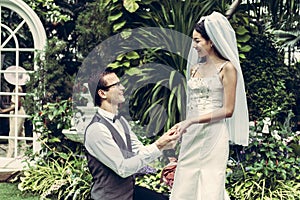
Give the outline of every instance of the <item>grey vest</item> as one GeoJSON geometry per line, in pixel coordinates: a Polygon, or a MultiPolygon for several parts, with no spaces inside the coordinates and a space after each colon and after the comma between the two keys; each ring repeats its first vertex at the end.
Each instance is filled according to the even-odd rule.
{"type": "MultiPolygon", "coordinates": [[[[93,183],[91,191],[91,195],[92,199],[97,200],[133,200],[134,185],[135,181],[133,176],[125,178],[121,177],[108,167],[99,160],[91,155],[87,150],[86,153],[88,163],[88,167],[93,178],[93,183]]],[[[96,122],[103,123],[111,132],[113,138],[116,143],[119,147],[125,159],[133,156],[131,146],[131,142],[129,132],[129,130],[122,117],[120,121],[125,131],[128,147],[118,132],[104,117],[97,113],[96,113],[88,127],[92,124],[96,122]]],[[[86,132],[85,135],[86,138],[86,132]]],[[[101,135],[98,136],[101,137],[101,135]]]]}

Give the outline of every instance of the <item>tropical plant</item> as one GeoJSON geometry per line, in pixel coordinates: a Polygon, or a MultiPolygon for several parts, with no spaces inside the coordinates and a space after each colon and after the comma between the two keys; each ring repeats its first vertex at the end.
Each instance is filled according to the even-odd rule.
{"type": "Polygon", "coordinates": [[[269,188],[265,185],[268,181],[268,179],[267,178],[263,178],[258,181],[250,178],[249,179],[238,181],[231,186],[232,188],[229,189],[231,199],[241,199],[245,200],[260,199],[264,199],[268,200],[275,199],[282,199],[297,200],[300,194],[299,192],[300,186],[299,182],[291,180],[284,181],[278,180],[274,182],[274,186],[273,188],[269,188]]]}
{"type": "Polygon", "coordinates": [[[171,2],[167,1],[158,3],[154,0],[147,8],[151,11],[141,14],[137,13],[144,20],[136,24],[143,26],[159,27],[163,29],[155,36],[163,40],[163,46],[146,50],[143,54],[148,56],[144,61],[145,67],[138,67],[141,73],[135,74],[141,87],[136,89],[133,94],[131,104],[133,112],[133,116],[141,120],[142,124],[149,124],[149,127],[154,127],[157,129],[151,131],[156,133],[162,130],[162,126],[167,129],[177,122],[185,119],[185,81],[187,58],[190,43],[183,39],[177,38],[168,32],[163,30],[164,28],[173,30],[190,37],[194,25],[201,16],[206,14],[214,5],[215,3],[206,1],[201,2],[176,0],[171,2]],[[146,63],[156,63],[147,67],[146,63]],[[156,10],[162,10],[162,12],[152,12],[156,10]],[[149,84],[149,80],[155,80],[149,84]],[[174,50],[180,51],[176,54],[174,50]],[[163,118],[167,115],[167,119],[163,118]]]}
{"type": "MultiPolygon", "coordinates": [[[[68,98],[68,92],[50,86],[49,82],[56,82],[71,89],[71,85],[62,84],[61,79],[51,79],[56,76],[49,76],[49,81],[44,81],[45,75],[59,72],[61,78],[74,74],[82,59],[98,44],[113,34],[119,34],[125,41],[134,35],[129,30],[146,26],[155,26],[190,35],[193,25],[200,16],[215,10],[225,13],[232,1],[167,1],[159,2],[154,0],[140,1],[133,0],[123,1],[69,1],[75,8],[71,10],[67,1],[47,1],[37,0],[36,10],[40,9],[39,14],[46,22],[45,11],[49,2],[58,12],[48,13],[53,16],[69,13],[68,17],[57,23],[48,20],[47,34],[51,40],[46,54],[49,65],[41,63],[43,75],[39,78],[43,82],[42,87],[48,88],[53,93],[49,96],[68,98]],[[88,8],[77,18],[83,8],[88,8]],[[61,5],[63,9],[57,8],[54,4],[61,5]],[[77,30],[73,32],[75,27],[74,23],[76,19],[77,30]],[[164,12],[157,12],[158,8],[164,12]],[[79,53],[74,54],[78,49],[79,53]],[[55,92],[60,90],[60,94],[55,92]]],[[[135,50],[117,55],[110,66],[131,76],[135,76],[137,81],[125,83],[129,89],[133,85],[143,86],[131,94],[131,111],[134,119],[141,119],[143,123],[149,124],[152,119],[154,123],[152,127],[160,129],[161,125],[155,123],[157,121],[164,125],[164,121],[159,120],[165,110],[168,116],[167,128],[184,117],[184,79],[186,62],[184,58],[189,49],[182,50],[182,55],[173,53],[160,47],[135,50]],[[143,81],[147,83],[156,76],[158,81],[144,86],[143,81]],[[179,76],[182,83],[179,88],[175,75],[179,76]],[[148,63],[155,63],[158,70],[149,67],[148,63]],[[173,87],[161,87],[162,82],[173,87]]],[[[243,63],[246,80],[248,94],[256,94],[250,97],[250,110],[253,118],[259,118],[263,112],[272,116],[275,109],[280,105],[281,99],[285,100],[283,104],[287,108],[293,101],[286,90],[285,80],[281,80],[286,75],[286,67],[280,68],[282,59],[274,48],[269,46],[269,39],[265,37],[254,37],[253,41],[249,38],[253,36],[254,23],[262,21],[260,17],[256,16],[254,21],[250,20],[240,13],[232,16],[233,25],[236,31],[239,43],[240,57],[243,63]],[[257,54],[264,48],[263,56],[257,54]],[[274,71],[280,76],[272,75],[274,71]],[[262,83],[267,83],[268,88],[262,83]],[[255,113],[257,107],[259,112],[255,113]],[[275,100],[274,104],[269,104],[275,100]]],[[[284,147],[272,138],[271,142],[275,142],[275,147],[265,140],[264,144],[250,145],[248,154],[252,157],[240,161],[233,171],[229,184],[241,193],[247,190],[250,183],[257,192],[267,191],[274,194],[279,198],[280,192],[293,191],[292,187],[298,188],[298,183],[287,179],[285,186],[281,185],[284,176],[288,179],[295,173],[288,170],[288,166],[294,166],[292,159],[286,161],[281,148],[290,153],[295,150],[291,147],[284,147]],[[284,160],[279,173],[275,174],[276,161],[268,161],[267,172],[263,171],[266,165],[265,161],[257,160],[255,167],[250,168],[250,173],[248,166],[252,166],[253,157],[259,159],[258,154],[268,157],[277,156],[284,160]],[[253,173],[256,169],[261,170],[260,174],[272,176],[274,188],[265,190],[269,183],[253,173]],[[238,180],[245,180],[246,186],[238,180]],[[265,151],[259,152],[260,147],[265,151]]],[[[84,171],[80,162],[86,162],[73,154],[81,155],[81,146],[66,139],[61,132],[63,128],[69,128],[72,114],[69,101],[62,101],[57,104],[46,104],[43,92],[48,90],[36,90],[36,94],[42,93],[40,100],[42,110],[36,111],[33,120],[37,131],[41,136],[43,159],[37,169],[42,170],[51,168],[60,170],[62,175],[68,174],[67,163],[77,163],[75,171],[79,169],[84,171]],[[72,149],[72,154],[68,149],[72,149]],[[70,152],[70,157],[66,156],[70,152]]],[[[39,194],[61,195],[68,191],[75,196],[79,185],[70,186],[70,190],[66,190],[68,183],[49,179],[53,186],[39,194]]],[[[159,183],[157,175],[150,175],[138,182],[140,183],[153,181],[150,187],[162,190],[155,185],[159,183]]],[[[34,168],[29,168],[33,179],[25,175],[24,181],[29,184],[34,183],[39,183],[34,174],[34,168]]],[[[166,45],[170,45],[172,40],[161,30],[161,37],[167,40],[166,45]]],[[[87,174],[86,179],[78,181],[87,191],[86,182],[90,178],[87,174]]],[[[146,143],[150,142],[148,137],[143,136],[146,143]]],[[[264,30],[260,24],[256,31],[264,30]]],[[[52,172],[52,176],[59,177],[58,173],[52,172]]],[[[35,162],[35,154],[29,161],[35,162]]],[[[246,7],[241,4],[237,11],[246,7]]],[[[74,181],[73,177],[63,177],[74,181]]]]}
{"type": "Polygon", "coordinates": [[[255,0],[251,1],[247,0],[247,1],[239,5],[239,10],[247,13],[251,21],[256,24],[260,33],[271,32],[275,35],[274,41],[281,47],[283,51],[288,53],[287,58],[290,67],[291,63],[295,63],[295,61],[291,59],[293,50],[297,50],[297,44],[299,48],[299,33],[300,5],[298,0],[275,1],[271,0],[265,0],[263,1],[259,0],[255,0]]]}
{"type": "MultiPolygon", "coordinates": [[[[72,100],[63,100],[56,103],[47,103],[43,105],[40,111],[33,114],[32,117],[32,122],[35,128],[36,133],[39,137],[39,141],[43,152],[45,154],[44,157],[55,158],[57,156],[56,152],[69,152],[70,148],[74,152],[82,147],[78,144],[68,140],[62,133],[62,130],[71,128],[71,122],[73,115],[72,104],[72,100]]],[[[39,152],[36,154],[30,155],[32,160],[34,160],[35,156],[39,156],[39,152]]]]}
{"type": "MultiPolygon", "coordinates": [[[[71,92],[72,79],[72,75],[67,73],[65,70],[65,66],[61,62],[60,58],[64,53],[64,49],[67,48],[67,44],[65,41],[61,40],[56,37],[53,37],[47,41],[46,48],[42,51],[38,52],[42,58],[37,60],[37,65],[39,66],[39,70],[31,74],[31,81],[27,85],[28,91],[35,94],[43,104],[46,102],[52,102],[61,99],[69,99],[71,92]]],[[[35,103],[33,100],[31,103],[35,103]]]]}
{"type": "Polygon", "coordinates": [[[44,52],[42,52],[45,57],[38,61],[38,65],[43,72],[46,72],[39,75],[42,82],[37,83],[37,79],[31,79],[33,85],[42,84],[44,86],[40,92],[44,95],[48,96],[48,100],[54,101],[58,99],[67,99],[71,97],[73,76],[76,74],[81,63],[81,55],[78,51],[78,44],[77,42],[78,34],[75,30],[76,21],[79,15],[86,7],[87,3],[94,0],[68,1],[70,0],[24,0],[37,14],[42,22],[46,31],[47,39],[47,46],[44,52]]]}
{"type": "Polygon", "coordinates": [[[56,159],[44,157],[39,157],[35,158],[34,163],[29,164],[29,168],[25,170],[20,178],[20,182],[18,186],[19,190],[26,192],[31,192],[40,195],[41,199],[53,198],[56,199],[64,199],[83,200],[88,198],[89,196],[91,180],[92,178],[87,168],[87,163],[85,157],[80,156],[75,154],[71,151],[67,152],[69,153],[56,152],[57,155],[59,155],[56,159]]]}
{"type": "Polygon", "coordinates": [[[291,47],[295,47],[300,45],[300,31],[294,30],[296,31],[291,31],[275,30],[274,33],[278,38],[277,42],[278,42],[281,47],[282,44],[282,48],[291,47]]]}
{"type": "Polygon", "coordinates": [[[275,26],[282,26],[281,22],[290,21],[288,22],[294,21],[294,17],[300,16],[299,15],[299,13],[300,5],[298,0],[287,0],[283,1],[277,0],[248,0],[240,3],[239,8],[241,10],[246,11],[251,18],[253,18],[258,22],[262,22],[262,21],[270,23],[275,26]]]}
{"type": "MultiPolygon", "coordinates": [[[[203,15],[210,14],[211,10],[216,10],[224,13],[232,1],[206,1],[198,2],[192,0],[186,1],[177,0],[172,2],[166,1],[160,2],[153,0],[140,2],[132,1],[123,2],[113,1],[109,1],[102,5],[111,12],[108,18],[113,27],[112,32],[119,33],[121,37],[133,40],[145,49],[131,52],[134,57],[129,57],[128,53],[117,57],[109,66],[115,69],[125,70],[125,74],[129,75],[133,81],[125,82],[127,90],[132,92],[130,98],[130,105],[131,117],[136,120],[140,120],[143,125],[147,124],[151,132],[157,132],[168,129],[177,122],[185,119],[185,81],[187,58],[191,41],[174,36],[173,31],[189,37],[197,20],[203,15]],[[142,38],[130,32],[130,29],[139,27],[157,27],[156,31],[149,31],[141,34],[142,38]],[[151,41],[159,41],[159,46],[146,45],[152,42],[151,41]],[[162,12],[154,12],[157,10],[162,10],[162,12]],[[139,88],[135,85],[137,81],[139,88]],[[134,3],[128,6],[129,2],[134,3]]],[[[236,24],[240,51],[243,58],[244,52],[248,52],[252,48],[247,43],[250,38],[247,29],[243,27],[247,24],[246,18],[236,18],[236,24]]],[[[123,49],[128,49],[128,46],[122,46],[123,49]]]]}
{"type": "Polygon", "coordinates": [[[239,199],[270,199],[274,198],[283,199],[297,199],[300,177],[299,175],[300,169],[299,163],[300,159],[298,150],[299,146],[300,132],[292,132],[289,122],[293,114],[290,112],[283,126],[277,126],[277,123],[271,119],[271,126],[268,120],[252,122],[250,128],[251,132],[250,143],[248,147],[233,148],[234,151],[231,152],[231,158],[228,167],[228,172],[227,182],[228,190],[232,197],[239,199]],[[268,130],[265,126],[269,126],[269,132],[268,130]]]}
{"type": "Polygon", "coordinates": [[[54,0],[42,1],[44,0],[34,0],[36,1],[28,0],[24,0],[24,2],[28,4],[41,18],[43,20],[46,22],[56,24],[61,23],[65,23],[65,22],[70,20],[71,18],[69,14],[64,13],[63,9],[59,6],[58,6],[56,1],[54,0]],[[48,9],[50,11],[48,12],[43,12],[44,9],[48,9]]]}
{"type": "Polygon", "coordinates": [[[242,65],[246,88],[250,119],[251,120],[261,120],[260,116],[271,116],[276,118],[279,123],[283,123],[287,115],[287,111],[293,109],[295,102],[295,94],[290,83],[290,82],[294,80],[294,75],[284,63],[284,59],[282,55],[280,55],[276,47],[272,42],[269,35],[260,35],[254,32],[251,32],[251,39],[248,43],[252,48],[246,55],[246,59],[242,59],[242,65]],[[274,117],[273,112],[277,112],[274,117]]]}
{"type": "Polygon", "coordinates": [[[170,193],[170,188],[166,185],[162,183],[161,178],[161,168],[155,173],[151,173],[141,176],[136,177],[136,184],[142,187],[144,187],[157,192],[160,193],[165,194],[167,197],[170,193]]]}
{"type": "Polygon", "coordinates": [[[280,50],[284,52],[287,51],[288,53],[288,64],[291,68],[291,64],[294,63],[298,62],[297,58],[292,56],[293,52],[294,54],[296,50],[297,52],[295,53],[299,53],[300,41],[300,31],[298,31],[300,27],[300,24],[299,27],[294,30],[287,31],[283,30],[276,30],[272,33],[275,35],[275,41],[280,48],[280,50]]]}
{"type": "Polygon", "coordinates": [[[20,177],[19,189],[26,192],[30,191],[39,194],[43,198],[50,197],[58,199],[84,199],[88,198],[91,181],[91,176],[87,168],[87,164],[83,150],[83,146],[81,143],[73,142],[67,139],[62,132],[63,129],[69,129],[71,126],[71,120],[73,116],[72,103],[70,100],[63,100],[56,103],[47,103],[40,107],[42,109],[32,115],[32,122],[35,127],[35,131],[38,136],[41,147],[40,151],[36,153],[29,152],[27,153],[28,159],[26,160],[27,166],[20,177]]]}
{"type": "Polygon", "coordinates": [[[109,22],[108,18],[109,10],[103,8],[102,1],[96,0],[98,1],[93,1],[86,4],[84,8],[78,15],[78,17],[75,22],[75,34],[77,37],[77,44],[76,48],[78,51],[78,55],[80,59],[80,63],[98,44],[102,42],[106,39],[113,34],[111,30],[111,26],[112,26],[109,22]]]}

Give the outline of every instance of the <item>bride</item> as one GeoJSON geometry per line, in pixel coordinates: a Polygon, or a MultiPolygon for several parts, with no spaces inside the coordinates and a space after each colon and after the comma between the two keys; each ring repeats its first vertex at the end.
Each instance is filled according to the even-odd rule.
{"type": "Polygon", "coordinates": [[[246,146],[248,143],[249,128],[248,123],[248,112],[243,77],[240,65],[235,35],[235,33],[227,19],[221,14],[217,12],[213,12],[210,16],[202,17],[195,27],[193,33],[193,42],[192,49],[190,53],[191,63],[195,56],[199,58],[197,63],[188,68],[187,97],[187,119],[177,124],[177,132],[183,135],[177,168],[175,173],[174,184],[171,193],[170,200],[219,200],[230,199],[225,191],[226,166],[229,153],[229,141],[238,144],[246,146]]]}

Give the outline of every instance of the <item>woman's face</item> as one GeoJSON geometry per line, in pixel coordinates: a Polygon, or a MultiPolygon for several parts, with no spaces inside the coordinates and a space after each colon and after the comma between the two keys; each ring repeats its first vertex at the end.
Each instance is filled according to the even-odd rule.
{"type": "Polygon", "coordinates": [[[200,33],[195,30],[193,32],[193,48],[198,52],[198,56],[201,57],[207,56],[211,50],[212,49],[211,44],[212,46],[212,42],[210,40],[206,40],[202,37],[200,33]]]}

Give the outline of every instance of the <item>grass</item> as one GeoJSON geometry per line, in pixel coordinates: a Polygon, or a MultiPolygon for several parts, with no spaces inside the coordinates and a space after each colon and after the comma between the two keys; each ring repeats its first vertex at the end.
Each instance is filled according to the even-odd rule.
{"type": "Polygon", "coordinates": [[[39,197],[35,195],[26,193],[26,194],[23,193],[19,190],[18,189],[17,183],[11,183],[4,182],[0,183],[0,199],[3,200],[39,200],[39,197]]]}

